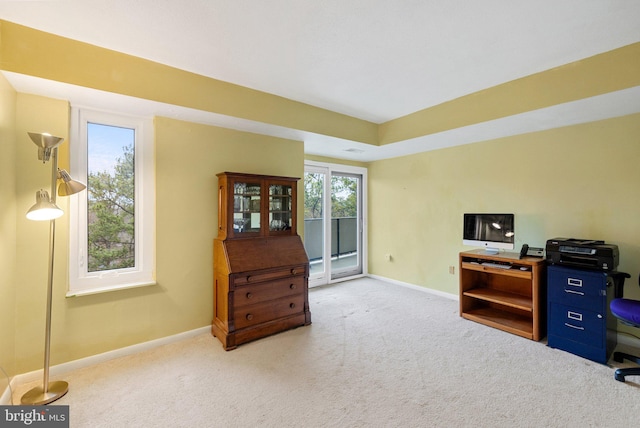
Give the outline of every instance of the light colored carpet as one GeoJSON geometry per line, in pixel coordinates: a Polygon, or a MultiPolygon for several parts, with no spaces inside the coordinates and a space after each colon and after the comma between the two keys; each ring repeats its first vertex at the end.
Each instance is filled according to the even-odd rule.
{"type": "MultiPolygon", "coordinates": [[[[55,404],[69,404],[71,427],[491,427],[627,427],[637,425],[640,393],[637,377],[623,383],[613,380],[613,369],[547,346],[460,318],[456,301],[373,279],[365,278],[310,290],[310,306],[313,324],[247,344],[227,353],[213,336],[207,334],[78,370],[61,377],[70,383],[70,392],[55,404]]],[[[17,397],[32,385],[25,385],[13,395],[17,397]]]]}

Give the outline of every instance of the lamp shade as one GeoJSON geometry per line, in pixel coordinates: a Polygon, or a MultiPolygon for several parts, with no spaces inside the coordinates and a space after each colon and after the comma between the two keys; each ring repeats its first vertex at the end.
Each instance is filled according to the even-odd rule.
{"type": "Polygon", "coordinates": [[[58,188],[58,196],[69,196],[80,192],[85,189],[86,189],[86,185],[78,181],[72,179],[66,170],[62,169],[58,169],[58,178],[62,181],[58,188]]]}
{"type": "Polygon", "coordinates": [[[55,204],[51,201],[48,192],[42,189],[36,192],[36,202],[28,211],[26,215],[27,219],[37,221],[42,221],[56,219],[63,215],[63,211],[55,204]]]}
{"type": "Polygon", "coordinates": [[[36,133],[28,132],[28,134],[31,139],[38,148],[38,159],[44,162],[49,161],[52,149],[56,147],[61,144],[64,139],[60,137],[55,137],[50,134],[46,133],[36,133]]]}

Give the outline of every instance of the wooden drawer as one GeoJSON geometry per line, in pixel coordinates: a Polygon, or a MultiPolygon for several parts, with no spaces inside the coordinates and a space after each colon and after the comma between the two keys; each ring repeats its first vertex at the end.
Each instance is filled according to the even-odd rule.
{"type": "Polygon", "coordinates": [[[237,307],[235,309],[235,328],[240,329],[251,326],[300,313],[304,311],[305,296],[302,294],[297,294],[279,299],[253,305],[237,307]]]}
{"type": "Polygon", "coordinates": [[[232,275],[233,285],[238,286],[272,280],[280,278],[285,278],[299,275],[303,275],[306,271],[305,265],[296,266],[269,271],[263,271],[252,273],[232,275]]]}
{"type": "Polygon", "coordinates": [[[234,308],[251,305],[288,296],[297,294],[302,295],[304,291],[305,281],[303,276],[294,276],[294,277],[276,280],[265,283],[252,284],[236,287],[234,293],[234,308]]]}

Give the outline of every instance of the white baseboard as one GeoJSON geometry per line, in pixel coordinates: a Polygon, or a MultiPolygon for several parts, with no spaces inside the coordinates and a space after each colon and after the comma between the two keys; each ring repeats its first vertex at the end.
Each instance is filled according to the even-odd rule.
{"type": "Polygon", "coordinates": [[[618,332],[617,335],[617,340],[618,344],[626,345],[631,347],[640,349],[640,338],[635,337],[630,335],[626,333],[622,333],[618,332]]]}
{"type": "Polygon", "coordinates": [[[377,275],[368,274],[369,277],[398,285],[416,290],[425,292],[449,299],[458,301],[460,297],[456,294],[453,294],[420,286],[413,284],[404,282],[381,276],[377,275]]]}
{"type": "MultiPolygon", "coordinates": [[[[61,375],[82,368],[100,363],[125,356],[131,355],[167,344],[176,342],[202,334],[210,331],[210,326],[203,327],[174,335],[137,344],[80,359],[50,367],[50,376],[61,375]]],[[[43,377],[43,369],[34,371],[14,376],[10,381],[10,385],[5,390],[0,399],[0,405],[9,405],[11,402],[11,389],[19,385],[36,381],[43,377]]]]}

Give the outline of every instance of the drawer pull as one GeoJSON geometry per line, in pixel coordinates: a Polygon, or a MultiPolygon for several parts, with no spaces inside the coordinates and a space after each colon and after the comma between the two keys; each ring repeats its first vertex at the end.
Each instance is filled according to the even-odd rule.
{"type": "Polygon", "coordinates": [[[290,303],[289,307],[292,309],[294,309],[296,305],[294,304],[296,303],[290,303]]]}
{"type": "Polygon", "coordinates": [[[251,292],[247,292],[249,293],[246,293],[246,298],[249,299],[253,298],[253,294],[251,292]]]}
{"type": "Polygon", "coordinates": [[[297,270],[294,268],[292,269],[290,270],[292,271],[290,271],[292,275],[296,275],[297,274],[297,270]]]}
{"type": "Polygon", "coordinates": [[[574,329],[581,330],[585,330],[584,327],[576,326],[573,325],[568,323],[564,323],[565,325],[566,326],[574,329]]]}
{"type": "Polygon", "coordinates": [[[568,278],[567,281],[568,285],[573,286],[582,287],[582,280],[580,279],[568,278]]]}
{"type": "Polygon", "coordinates": [[[572,290],[565,289],[564,291],[567,293],[570,293],[584,296],[585,294],[584,292],[572,290]]]}
{"type": "Polygon", "coordinates": [[[570,311],[567,312],[567,316],[570,320],[571,319],[579,321],[582,321],[582,314],[570,311]]]}
{"type": "Polygon", "coordinates": [[[296,289],[296,285],[292,283],[293,284],[290,284],[289,288],[292,289],[296,289]]]}
{"type": "Polygon", "coordinates": [[[246,280],[248,282],[252,281],[251,280],[251,275],[247,275],[246,280]]]}
{"type": "Polygon", "coordinates": [[[253,319],[253,315],[249,313],[249,314],[246,315],[246,319],[250,321],[253,319]]]}

